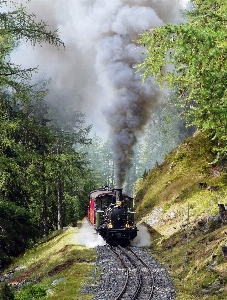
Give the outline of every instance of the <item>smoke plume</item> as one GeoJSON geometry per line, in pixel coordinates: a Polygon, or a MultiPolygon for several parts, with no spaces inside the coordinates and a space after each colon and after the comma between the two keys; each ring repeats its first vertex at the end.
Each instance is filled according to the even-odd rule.
{"type": "Polygon", "coordinates": [[[102,246],[106,244],[102,237],[97,233],[89,221],[85,218],[86,219],[83,219],[81,228],[80,228],[78,233],[75,236],[75,241],[76,243],[87,247],[88,248],[94,248],[98,246],[102,246]]]}
{"type": "Polygon", "coordinates": [[[131,241],[131,245],[133,246],[140,247],[149,247],[151,244],[151,237],[148,231],[147,227],[141,224],[138,224],[137,226],[138,230],[136,238],[131,241]]]}
{"type": "Polygon", "coordinates": [[[29,67],[39,65],[40,73],[52,78],[52,82],[50,86],[50,92],[47,98],[48,102],[57,104],[63,102],[74,103],[74,109],[84,112],[87,117],[87,122],[93,124],[94,131],[103,134],[109,132],[112,142],[118,187],[122,187],[125,177],[126,171],[130,168],[133,155],[133,148],[137,141],[139,135],[148,121],[151,112],[161,99],[161,94],[158,88],[151,80],[142,85],[140,75],[132,68],[144,58],[141,53],[142,49],[138,48],[135,43],[138,36],[146,30],[162,25],[168,22],[177,22],[179,18],[179,10],[184,6],[184,1],[176,0],[82,0],[33,0],[27,6],[29,11],[36,14],[38,20],[42,19],[48,22],[52,31],[58,27],[61,39],[65,42],[65,49],[56,49],[48,45],[33,48],[26,45],[20,48],[14,55],[14,61],[29,67]]]}

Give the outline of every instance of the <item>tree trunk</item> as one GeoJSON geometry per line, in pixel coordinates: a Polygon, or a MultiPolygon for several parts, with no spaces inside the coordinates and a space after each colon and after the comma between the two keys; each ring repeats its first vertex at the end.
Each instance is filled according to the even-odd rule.
{"type": "Polygon", "coordinates": [[[48,230],[47,213],[47,209],[46,192],[46,188],[44,183],[42,190],[42,215],[43,231],[43,235],[44,237],[48,235],[48,230]]]}
{"type": "MultiPolygon", "coordinates": [[[[63,212],[63,184],[60,176],[60,172],[61,172],[59,164],[57,164],[58,174],[57,183],[58,181],[57,189],[57,193],[58,211],[58,217],[57,224],[58,230],[63,229],[63,218],[64,220],[63,212]]],[[[61,148],[60,143],[61,142],[57,141],[57,155],[60,155],[61,153],[61,148]]]]}
{"type": "Polygon", "coordinates": [[[58,178],[57,198],[58,204],[58,230],[62,229],[63,227],[63,218],[64,220],[63,213],[63,186],[62,182],[60,178],[60,175],[58,178]]]}
{"type": "Polygon", "coordinates": [[[44,153],[43,152],[42,159],[41,171],[42,173],[42,195],[41,199],[42,203],[42,215],[43,231],[43,235],[44,237],[48,235],[48,230],[47,211],[47,207],[46,190],[45,173],[44,155],[44,153]]]}

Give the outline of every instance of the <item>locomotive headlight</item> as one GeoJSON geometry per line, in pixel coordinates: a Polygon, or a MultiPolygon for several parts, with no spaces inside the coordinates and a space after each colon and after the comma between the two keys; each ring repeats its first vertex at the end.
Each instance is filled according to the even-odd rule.
{"type": "Polygon", "coordinates": [[[112,222],[111,219],[108,225],[108,228],[113,228],[112,222]]]}
{"type": "Polygon", "coordinates": [[[125,226],[126,228],[130,228],[130,226],[128,222],[127,222],[125,226]]]}
{"type": "Polygon", "coordinates": [[[117,207],[118,206],[122,206],[122,202],[119,200],[117,201],[116,202],[117,207]]]}

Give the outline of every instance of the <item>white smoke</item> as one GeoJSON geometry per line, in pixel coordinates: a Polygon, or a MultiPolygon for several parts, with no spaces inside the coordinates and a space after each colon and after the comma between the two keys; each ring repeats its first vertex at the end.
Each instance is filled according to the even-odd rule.
{"type": "Polygon", "coordinates": [[[147,227],[141,224],[138,224],[137,227],[138,230],[136,238],[131,241],[131,245],[133,246],[140,247],[149,247],[151,244],[151,238],[149,233],[147,227]]]}
{"type": "Polygon", "coordinates": [[[86,219],[83,219],[81,228],[80,228],[78,233],[75,236],[75,241],[76,243],[87,247],[88,248],[94,248],[97,246],[102,246],[106,244],[102,237],[97,233],[89,221],[85,218],[86,219]]]}
{"type": "Polygon", "coordinates": [[[20,48],[14,55],[14,60],[28,67],[39,65],[39,70],[48,77],[52,77],[52,82],[47,100],[51,103],[67,102],[74,103],[75,110],[79,110],[86,113],[88,123],[93,124],[94,130],[99,133],[110,133],[115,162],[118,187],[122,187],[126,172],[130,167],[133,154],[133,148],[137,141],[138,136],[142,131],[149,119],[151,112],[161,99],[161,94],[158,88],[151,80],[142,85],[140,75],[132,68],[142,60],[141,49],[136,46],[135,41],[144,31],[164,24],[168,22],[177,22],[180,18],[179,9],[183,7],[186,1],[172,0],[65,0],[33,0],[28,4],[28,9],[36,14],[38,19],[42,19],[50,24],[50,29],[59,29],[60,35],[65,44],[65,49],[57,49],[47,45],[33,49],[27,45],[20,48]]]}

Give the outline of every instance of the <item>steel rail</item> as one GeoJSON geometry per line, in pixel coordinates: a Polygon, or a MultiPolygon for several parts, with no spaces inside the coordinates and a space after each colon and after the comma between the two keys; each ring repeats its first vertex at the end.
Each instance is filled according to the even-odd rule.
{"type": "Polygon", "coordinates": [[[121,250],[120,251],[130,260],[130,262],[136,267],[137,273],[137,280],[138,278],[137,283],[138,281],[135,292],[134,293],[130,298],[130,300],[134,300],[138,299],[137,297],[141,289],[142,281],[142,274],[140,266],[138,266],[138,265],[133,257],[129,254],[128,254],[126,250],[120,246],[116,247],[121,250]]]}
{"type": "Polygon", "coordinates": [[[129,270],[126,264],[122,258],[120,256],[114,249],[113,247],[109,247],[109,248],[120,261],[122,265],[125,268],[126,272],[126,276],[125,274],[126,278],[125,283],[122,289],[119,293],[114,300],[120,300],[125,292],[128,284],[129,276],[129,270]]]}
{"type": "Polygon", "coordinates": [[[148,300],[152,299],[154,292],[154,277],[150,268],[144,261],[144,260],[141,259],[132,249],[128,247],[127,249],[131,252],[132,252],[135,257],[147,268],[149,275],[149,276],[151,280],[152,285],[151,287],[151,291],[148,297],[148,300]]]}

